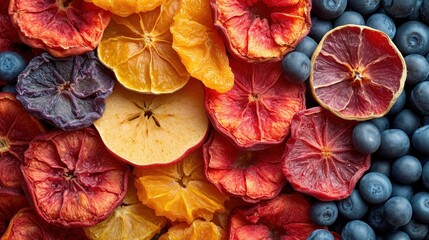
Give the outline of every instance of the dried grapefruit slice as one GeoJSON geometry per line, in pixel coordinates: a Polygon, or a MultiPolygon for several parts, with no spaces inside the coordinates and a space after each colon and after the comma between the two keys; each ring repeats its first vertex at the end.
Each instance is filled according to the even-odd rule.
{"type": "Polygon", "coordinates": [[[196,219],[200,218],[210,221],[215,213],[225,211],[224,203],[227,199],[214,185],[207,181],[204,172],[204,163],[202,149],[197,149],[180,162],[170,166],[160,166],[156,168],[135,168],[134,172],[137,177],[135,181],[135,185],[137,189],[137,194],[140,200],[146,205],[154,210],[158,216],[164,216],[173,221],[181,221],[190,224],[196,219]]]}
{"type": "Polygon", "coordinates": [[[120,16],[125,17],[135,13],[150,11],[163,4],[167,1],[165,0],[132,0],[134,1],[126,0],[84,0],[90,2],[99,7],[120,16]]]}
{"type": "Polygon", "coordinates": [[[114,71],[119,82],[126,88],[140,92],[151,93],[171,93],[181,88],[186,84],[190,77],[178,54],[172,47],[172,35],[170,31],[170,27],[173,21],[173,17],[179,5],[179,0],[168,0],[166,3],[151,11],[147,12],[133,14],[127,17],[113,16],[109,25],[106,29],[98,48],[98,54],[101,61],[114,71]]]}
{"type": "Polygon", "coordinates": [[[192,77],[202,81],[206,87],[214,89],[220,92],[226,92],[232,88],[234,81],[234,76],[230,67],[223,40],[213,25],[213,19],[210,7],[209,0],[181,0],[172,25],[170,29],[173,37],[173,47],[177,52],[186,68],[192,77]]]}
{"type": "Polygon", "coordinates": [[[313,96],[319,104],[341,118],[352,120],[365,120],[383,116],[387,113],[403,90],[407,72],[404,58],[389,37],[383,32],[365,26],[351,25],[344,25],[336,28],[327,33],[320,42],[312,57],[312,66],[310,76],[310,85],[313,96]]]}
{"type": "Polygon", "coordinates": [[[202,239],[207,240],[220,240],[225,239],[225,231],[221,228],[212,222],[205,221],[197,219],[190,225],[184,223],[180,223],[168,229],[168,232],[162,235],[158,240],[184,240],[182,239],[191,240],[198,240],[202,239]]]}
{"type": "Polygon", "coordinates": [[[355,150],[352,143],[352,131],[357,122],[341,119],[321,107],[314,107],[309,109],[299,112],[293,117],[291,127],[291,137],[287,140],[286,149],[283,158],[284,160],[283,171],[288,181],[296,190],[307,194],[324,201],[338,200],[348,197],[351,193],[357,182],[363,174],[370,166],[370,154],[362,154],[355,150]]]}

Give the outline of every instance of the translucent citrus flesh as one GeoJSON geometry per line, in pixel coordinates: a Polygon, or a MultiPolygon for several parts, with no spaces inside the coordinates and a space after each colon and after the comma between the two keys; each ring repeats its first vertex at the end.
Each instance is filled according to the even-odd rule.
{"type": "Polygon", "coordinates": [[[231,89],[234,82],[234,76],[231,70],[223,41],[214,27],[209,0],[181,0],[180,5],[174,18],[173,24],[170,29],[173,37],[173,48],[176,50],[191,76],[202,81],[205,86],[216,90],[220,92],[225,92],[231,89]]]}
{"type": "Polygon", "coordinates": [[[184,240],[182,239],[191,240],[198,240],[202,239],[207,240],[221,240],[226,239],[225,232],[224,230],[212,222],[209,222],[200,220],[196,220],[190,225],[183,223],[174,226],[169,228],[168,232],[162,235],[158,240],[184,240]]]}
{"type": "Polygon", "coordinates": [[[135,13],[150,11],[163,4],[167,1],[165,0],[132,0],[134,1],[126,0],[84,0],[88,2],[92,2],[95,5],[116,15],[124,17],[128,16],[135,13]]]}

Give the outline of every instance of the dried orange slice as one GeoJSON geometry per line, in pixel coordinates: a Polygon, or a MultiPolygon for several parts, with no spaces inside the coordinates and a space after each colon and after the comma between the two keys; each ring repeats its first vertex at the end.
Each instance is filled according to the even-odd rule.
{"type": "Polygon", "coordinates": [[[136,168],[134,171],[136,176],[135,185],[137,189],[137,194],[140,200],[146,205],[154,210],[158,216],[164,216],[173,221],[182,221],[190,224],[196,219],[212,220],[214,213],[225,211],[224,203],[227,199],[226,195],[221,194],[216,187],[207,181],[204,171],[204,163],[202,150],[198,149],[189,155],[179,163],[169,166],[160,166],[156,168],[136,168]]]}
{"type": "Polygon", "coordinates": [[[120,83],[127,88],[135,91],[149,93],[171,93],[181,88],[186,84],[190,77],[178,54],[172,47],[172,36],[169,29],[173,21],[173,17],[179,4],[179,0],[168,0],[166,3],[151,11],[147,12],[133,14],[127,17],[113,16],[110,23],[106,29],[98,48],[98,55],[101,61],[115,72],[117,78],[120,83]]]}
{"type": "Polygon", "coordinates": [[[214,89],[220,92],[226,92],[232,88],[234,81],[234,76],[230,67],[223,40],[214,27],[209,0],[181,0],[180,5],[174,18],[173,24],[170,29],[173,37],[173,47],[178,53],[191,76],[202,81],[206,87],[214,89]]]}
{"type": "Polygon", "coordinates": [[[212,222],[205,221],[196,219],[191,225],[185,223],[181,223],[169,228],[168,232],[162,235],[158,240],[181,240],[185,239],[190,240],[197,240],[201,239],[208,240],[219,240],[226,239],[225,231],[221,228],[212,222]]]}
{"type": "Polygon", "coordinates": [[[310,87],[315,100],[322,106],[341,118],[352,120],[365,120],[383,116],[387,113],[403,90],[407,71],[404,59],[400,52],[388,36],[382,32],[365,26],[351,25],[345,25],[336,28],[327,33],[321,40],[312,57],[312,67],[310,75],[310,87]]]}
{"type": "Polygon", "coordinates": [[[165,0],[136,0],[132,1],[128,0],[84,0],[90,2],[99,7],[103,9],[111,12],[117,15],[125,17],[135,13],[150,11],[154,9],[159,6],[165,2],[165,0]]]}

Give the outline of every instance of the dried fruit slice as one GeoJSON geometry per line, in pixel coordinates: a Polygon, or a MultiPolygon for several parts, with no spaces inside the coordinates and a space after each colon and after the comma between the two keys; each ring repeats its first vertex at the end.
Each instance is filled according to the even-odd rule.
{"type": "Polygon", "coordinates": [[[150,11],[154,9],[162,4],[165,4],[166,0],[132,0],[134,1],[126,0],[84,0],[90,2],[99,7],[120,16],[125,17],[135,13],[150,11]]]}
{"type": "Polygon", "coordinates": [[[30,208],[23,208],[13,217],[6,231],[0,240],[14,240],[18,239],[23,240],[32,240],[36,239],[51,240],[72,240],[76,239],[83,240],[89,239],[85,235],[84,231],[80,228],[63,228],[52,225],[47,223],[42,219],[30,208]]]}
{"type": "Polygon", "coordinates": [[[210,7],[209,0],[181,0],[172,25],[170,28],[173,38],[173,42],[172,46],[176,50],[191,76],[202,81],[206,87],[214,89],[220,92],[226,92],[232,88],[234,81],[234,76],[230,67],[223,40],[213,25],[213,19],[210,7]]]}
{"type": "Polygon", "coordinates": [[[357,182],[363,174],[370,166],[370,154],[363,154],[354,149],[352,142],[352,131],[357,122],[345,120],[337,117],[321,107],[315,107],[296,113],[292,120],[291,129],[291,137],[287,140],[286,149],[283,158],[284,160],[283,171],[290,184],[297,190],[324,201],[338,200],[348,197],[354,188],[357,182]]]}
{"type": "Polygon", "coordinates": [[[25,161],[21,168],[25,182],[25,190],[37,214],[49,223],[67,227],[75,227],[92,226],[107,218],[122,201],[125,195],[127,188],[128,175],[130,170],[128,166],[120,162],[109,154],[96,131],[92,127],[68,132],[57,130],[36,137],[30,144],[28,149],[25,153],[25,161]]]}
{"type": "Polygon", "coordinates": [[[205,172],[208,179],[211,182],[221,191],[241,197],[246,201],[251,202],[256,202],[265,199],[269,199],[273,198],[279,194],[286,182],[281,167],[283,162],[282,157],[284,150],[283,144],[259,151],[245,151],[239,149],[224,137],[215,131],[213,131],[210,138],[204,145],[204,149],[205,172]]]}
{"type": "Polygon", "coordinates": [[[190,224],[196,219],[200,218],[210,221],[215,213],[225,211],[224,203],[228,198],[217,190],[218,189],[207,180],[204,173],[204,167],[203,156],[201,148],[193,152],[180,162],[170,166],[160,166],[156,168],[135,168],[134,172],[137,177],[135,181],[135,185],[137,189],[137,194],[140,200],[146,205],[155,210],[157,216],[164,216],[173,221],[181,221],[190,224]]]}
{"type": "Polygon", "coordinates": [[[294,49],[301,39],[305,37],[310,30],[311,24],[310,14],[311,4],[311,0],[291,0],[287,1],[257,0],[248,1],[242,0],[210,0],[211,5],[214,13],[215,25],[223,34],[230,52],[234,54],[235,57],[249,61],[263,61],[267,60],[280,61],[284,55],[294,49]]]}
{"type": "Polygon", "coordinates": [[[29,204],[26,197],[22,191],[17,189],[9,188],[0,188],[0,236],[3,235],[7,228],[10,221],[15,214],[21,209],[29,206],[29,204]]]}
{"type": "Polygon", "coordinates": [[[190,225],[184,223],[180,223],[168,229],[168,232],[162,235],[158,240],[180,240],[184,239],[191,240],[197,240],[201,239],[208,240],[218,240],[225,239],[225,231],[214,223],[197,219],[190,225]]]}
{"type": "Polygon", "coordinates": [[[30,142],[33,138],[45,132],[45,128],[40,121],[27,112],[13,94],[2,92],[0,92],[0,188],[15,188],[20,189],[23,182],[20,167],[21,164],[24,160],[24,153],[27,149],[30,142]]]}
{"type": "Polygon", "coordinates": [[[151,11],[135,14],[125,17],[113,16],[109,25],[106,29],[102,40],[98,48],[98,55],[101,61],[114,71],[119,82],[126,88],[140,92],[151,93],[170,93],[176,91],[184,86],[190,78],[190,76],[177,53],[172,47],[172,35],[170,31],[170,27],[173,21],[173,17],[179,4],[179,0],[167,0],[164,4],[151,11]]]}
{"type": "Polygon", "coordinates": [[[192,79],[185,87],[175,93],[162,95],[144,94],[128,90],[117,84],[113,92],[106,101],[106,110],[102,117],[94,123],[108,149],[125,161],[136,166],[142,166],[173,163],[180,160],[190,152],[203,144],[210,126],[204,107],[204,93],[202,83],[192,79]]]}
{"type": "Polygon", "coordinates": [[[298,84],[289,82],[282,73],[280,63],[263,63],[255,64],[243,62],[236,59],[229,59],[235,78],[234,88],[224,94],[211,89],[207,89],[205,99],[206,110],[211,121],[216,129],[225,135],[241,148],[254,150],[265,148],[271,145],[281,143],[289,133],[290,129],[290,121],[296,112],[305,108],[305,84],[298,84]]]}
{"type": "Polygon", "coordinates": [[[390,109],[403,90],[407,72],[404,58],[389,37],[383,32],[365,26],[351,25],[344,25],[336,28],[327,33],[320,42],[312,57],[312,68],[310,74],[310,87],[315,100],[322,106],[341,118],[352,120],[364,120],[384,116],[390,109]]]}
{"type": "Polygon", "coordinates": [[[112,91],[115,81],[111,73],[98,60],[98,59],[93,51],[83,54],[65,58],[56,58],[46,53],[32,59],[26,69],[18,76],[17,88],[17,98],[23,105],[25,109],[40,119],[43,119],[64,130],[73,130],[81,128],[89,127],[96,119],[100,118],[105,108],[105,99],[112,91]]]}

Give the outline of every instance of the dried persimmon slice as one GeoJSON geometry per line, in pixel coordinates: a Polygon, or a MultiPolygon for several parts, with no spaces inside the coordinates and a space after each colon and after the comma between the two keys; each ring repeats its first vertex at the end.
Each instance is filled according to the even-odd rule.
{"type": "Polygon", "coordinates": [[[24,188],[37,214],[41,216],[47,222],[61,226],[72,227],[92,226],[107,218],[118,205],[122,202],[127,190],[128,175],[130,171],[129,167],[116,159],[108,152],[96,131],[92,127],[68,132],[57,130],[38,136],[31,142],[28,149],[25,153],[25,160],[21,168],[25,182],[24,188]]]}
{"type": "Polygon", "coordinates": [[[360,153],[354,149],[352,142],[352,131],[357,122],[348,120],[341,119],[328,111],[320,107],[315,107],[298,112],[293,118],[291,125],[291,134],[286,143],[286,149],[283,158],[284,160],[283,171],[290,184],[297,190],[312,196],[320,200],[327,201],[343,199],[350,195],[356,184],[365,171],[369,169],[370,165],[370,155],[360,153]]]}

